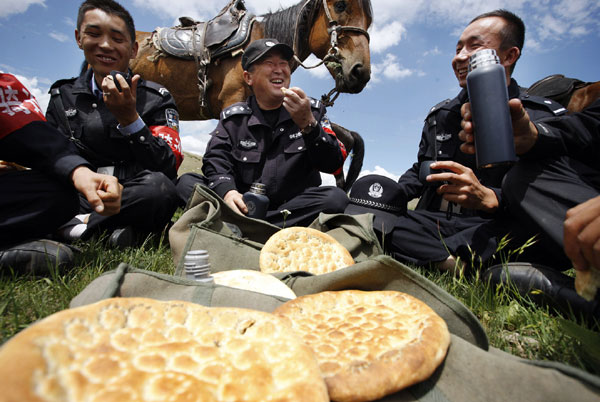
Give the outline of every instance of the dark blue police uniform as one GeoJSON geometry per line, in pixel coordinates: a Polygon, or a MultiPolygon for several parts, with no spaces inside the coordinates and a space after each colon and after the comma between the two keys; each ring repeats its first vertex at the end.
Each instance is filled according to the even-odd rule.
{"type": "MultiPolygon", "coordinates": [[[[459,256],[465,261],[469,261],[472,251],[485,262],[497,249],[497,236],[504,234],[509,228],[504,224],[503,195],[501,189],[503,177],[510,168],[506,166],[478,170],[474,155],[462,153],[459,148],[462,143],[458,137],[461,119],[460,108],[468,99],[468,92],[464,89],[453,99],[442,102],[431,109],[426,119],[418,152],[418,161],[399,178],[398,184],[407,201],[420,197],[416,209],[400,216],[393,222],[386,223],[394,228],[387,236],[385,242],[388,246],[388,251],[397,259],[419,265],[435,262],[444,261],[450,254],[459,256]],[[478,210],[464,208],[445,201],[436,191],[436,187],[425,185],[419,180],[419,170],[421,162],[434,159],[455,161],[471,169],[483,185],[494,190],[501,206],[495,214],[488,214],[478,210]]],[[[520,98],[533,121],[564,114],[565,110],[560,104],[546,99],[527,95],[512,78],[508,90],[510,98],[520,98]]]]}
{"type": "Polygon", "coordinates": [[[520,240],[537,235],[537,243],[528,250],[527,261],[537,262],[559,270],[569,269],[572,265],[564,252],[563,233],[564,222],[567,210],[590,199],[600,195],[600,98],[582,112],[567,116],[541,120],[535,123],[539,133],[537,142],[530,151],[521,157],[519,161],[508,173],[502,187],[502,191],[506,200],[505,204],[511,215],[515,216],[519,224],[514,231],[520,240]]]}
{"type": "Polygon", "coordinates": [[[265,185],[270,202],[266,220],[276,225],[284,226],[308,225],[322,212],[331,213],[343,212],[348,202],[348,197],[341,189],[331,186],[321,186],[320,172],[333,173],[342,167],[345,156],[342,145],[330,129],[324,106],[317,100],[311,100],[312,112],[319,125],[311,132],[303,135],[284,107],[279,107],[277,121],[271,126],[258,106],[254,96],[250,96],[247,101],[237,103],[222,111],[219,123],[212,135],[203,158],[203,171],[208,187],[222,197],[229,191],[234,189],[241,193],[248,191],[252,183],[259,182],[265,185]],[[288,209],[292,214],[285,218],[280,211],[288,209]]]}
{"type": "Polygon", "coordinates": [[[139,131],[126,136],[117,129],[118,122],[100,98],[92,92],[91,85],[93,70],[89,70],[76,78],[57,81],[50,89],[52,95],[46,114],[46,118],[77,146],[81,155],[91,163],[93,168],[114,167],[114,174],[123,186],[121,210],[118,214],[108,217],[93,212],[84,198],[80,196],[81,204],[80,213],[91,213],[84,239],[99,231],[131,226],[140,231],[147,232],[161,230],[171,218],[178,204],[174,181],[176,177],[176,157],[171,147],[180,147],[178,138],[172,139],[169,133],[177,138],[177,110],[174,100],[167,90],[156,83],[139,80],[136,94],[136,110],[145,124],[139,131]]]}

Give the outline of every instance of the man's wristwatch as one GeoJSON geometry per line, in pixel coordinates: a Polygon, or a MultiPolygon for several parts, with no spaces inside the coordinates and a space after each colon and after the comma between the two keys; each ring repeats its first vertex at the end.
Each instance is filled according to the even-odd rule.
{"type": "Polygon", "coordinates": [[[302,135],[305,135],[311,133],[318,125],[318,121],[315,119],[311,122],[304,128],[300,131],[302,135]]]}

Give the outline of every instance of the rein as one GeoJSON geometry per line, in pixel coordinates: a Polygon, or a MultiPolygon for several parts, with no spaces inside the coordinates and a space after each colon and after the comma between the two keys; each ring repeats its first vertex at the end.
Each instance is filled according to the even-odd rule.
{"type": "MultiPolygon", "coordinates": [[[[328,21],[328,27],[327,31],[330,36],[330,47],[325,57],[320,62],[313,66],[305,66],[297,56],[299,49],[298,43],[299,21],[298,21],[303,12],[300,12],[296,24],[294,43],[294,60],[305,69],[313,69],[318,67],[325,63],[341,65],[341,59],[339,55],[338,38],[342,36],[344,31],[355,32],[364,35],[370,42],[370,35],[366,30],[359,27],[351,26],[345,26],[339,25],[337,21],[333,19],[326,0],[322,0],[322,4],[328,21]]],[[[336,85],[327,95],[323,95],[321,100],[325,106],[329,107],[333,105],[340,93],[336,85]],[[332,100],[331,95],[334,95],[332,100]]],[[[311,23],[314,18],[313,14],[317,10],[313,10],[309,19],[311,23]]],[[[308,0],[304,3],[303,10],[312,1],[308,0]]],[[[307,34],[307,42],[309,36],[307,34]]]]}

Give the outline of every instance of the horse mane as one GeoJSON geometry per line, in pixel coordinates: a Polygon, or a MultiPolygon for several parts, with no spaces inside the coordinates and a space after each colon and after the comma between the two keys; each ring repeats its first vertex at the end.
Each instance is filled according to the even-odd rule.
{"type": "Polygon", "coordinates": [[[302,0],[301,2],[291,7],[262,15],[265,37],[275,38],[280,42],[287,44],[296,51],[298,57],[308,56],[308,37],[310,33],[310,27],[316,13],[316,6],[317,0],[302,0]],[[294,43],[295,38],[306,38],[302,41],[298,40],[299,43],[294,43]],[[298,22],[298,32],[290,27],[295,27],[298,22]]]}

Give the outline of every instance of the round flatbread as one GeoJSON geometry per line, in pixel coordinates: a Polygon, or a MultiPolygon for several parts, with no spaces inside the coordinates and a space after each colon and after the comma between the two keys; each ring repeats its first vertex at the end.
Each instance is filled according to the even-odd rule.
{"type": "Polygon", "coordinates": [[[0,348],[0,387],[4,399],[18,401],[203,401],[328,400],[327,390],[312,352],[281,319],[271,314],[238,308],[209,308],[181,301],[162,302],[143,298],[116,298],[73,309],[61,311],[23,330],[0,348]]]}
{"type": "Polygon", "coordinates": [[[335,292],[325,292],[299,297],[282,305],[275,310],[274,314],[288,318],[293,328],[315,352],[332,401],[368,401],[378,399],[428,378],[443,361],[450,343],[450,335],[445,321],[423,302],[407,294],[393,291],[379,291],[367,292],[355,290],[335,292]]]}
{"type": "Polygon", "coordinates": [[[283,228],[270,237],[261,250],[259,258],[260,271],[267,273],[301,271],[306,271],[316,275],[328,273],[354,264],[354,260],[346,248],[330,235],[311,228],[297,227],[283,228]]]}
{"type": "Polygon", "coordinates": [[[260,293],[283,297],[288,299],[292,299],[296,298],[295,293],[286,285],[272,275],[263,273],[259,271],[249,270],[232,270],[213,273],[211,274],[216,284],[241,289],[248,290],[260,293]]]}

